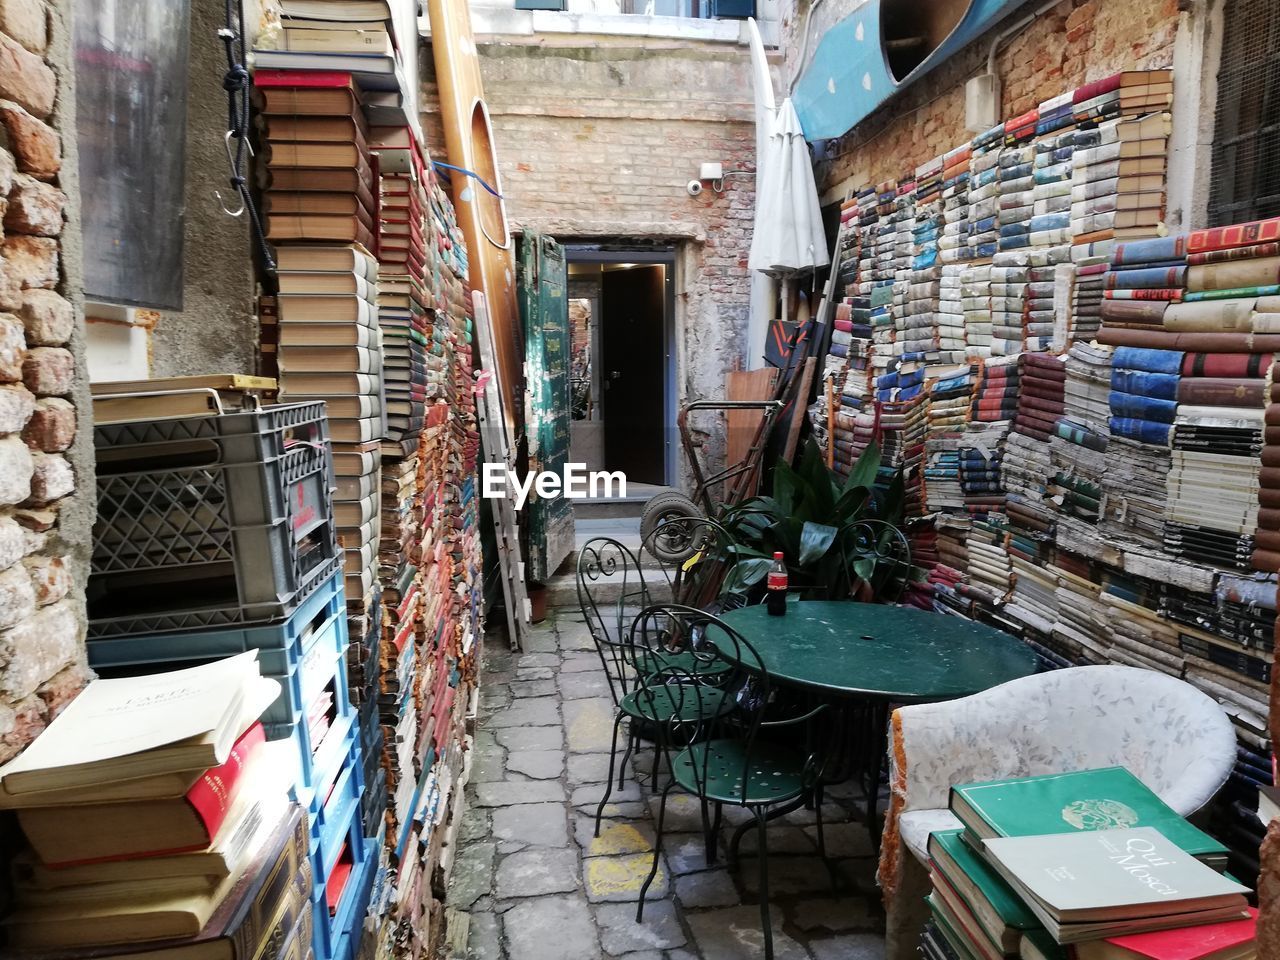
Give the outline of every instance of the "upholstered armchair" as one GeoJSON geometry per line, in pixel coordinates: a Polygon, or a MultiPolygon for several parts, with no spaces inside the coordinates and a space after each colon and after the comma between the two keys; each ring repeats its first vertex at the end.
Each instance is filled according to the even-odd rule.
{"type": "Polygon", "coordinates": [[[1178,813],[1188,816],[1210,800],[1228,777],[1236,755],[1236,741],[1230,721],[1215,701],[1183,681],[1152,671],[1120,666],[1094,666],[1063,669],[1015,680],[973,696],[949,702],[901,707],[892,714],[890,735],[891,797],[878,870],[887,912],[887,959],[904,960],[914,956],[928,911],[923,900],[929,890],[926,845],[930,832],[962,826],[947,810],[951,784],[1121,765],[1129,769],[1178,813]]]}

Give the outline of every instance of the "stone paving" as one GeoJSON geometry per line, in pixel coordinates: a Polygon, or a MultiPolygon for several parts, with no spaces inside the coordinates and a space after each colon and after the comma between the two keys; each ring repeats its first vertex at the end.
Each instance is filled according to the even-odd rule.
{"type": "MultiPolygon", "coordinates": [[[[744,838],[740,868],[727,870],[723,850],[715,866],[706,865],[697,802],[675,791],[668,800],[664,852],[640,925],[634,921],[637,896],[651,865],[657,800],[647,788],[653,753],[639,750],[622,791],[615,788],[599,837],[594,837],[594,815],[608,772],[613,709],[598,655],[577,611],[560,610],[532,630],[528,651],[518,655],[491,645],[486,652],[468,802],[447,899],[452,919],[448,960],[697,960],[742,960],[763,957],[754,830],[744,838]]],[[[817,855],[813,811],[800,810],[769,825],[769,868],[775,955],[779,960],[883,960],[883,916],[874,882],[875,864],[867,833],[851,814],[859,796],[855,789],[835,788],[824,806],[827,845],[841,892],[833,895],[832,874],[817,855]]],[[[725,809],[726,826],[742,822],[741,811],[725,809]]]]}

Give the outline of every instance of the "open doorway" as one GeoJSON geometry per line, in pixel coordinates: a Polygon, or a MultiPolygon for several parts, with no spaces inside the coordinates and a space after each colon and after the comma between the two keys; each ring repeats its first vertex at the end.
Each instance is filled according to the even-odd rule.
{"type": "Polygon", "coordinates": [[[672,329],[674,302],[674,252],[668,249],[611,249],[609,245],[574,246],[566,245],[571,342],[571,373],[573,393],[572,459],[594,469],[624,472],[630,488],[636,485],[667,485],[672,481],[674,468],[674,355],[672,329]]]}

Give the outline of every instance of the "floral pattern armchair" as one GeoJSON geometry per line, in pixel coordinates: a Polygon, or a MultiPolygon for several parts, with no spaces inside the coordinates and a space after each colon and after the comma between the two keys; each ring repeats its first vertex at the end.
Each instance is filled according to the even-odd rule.
{"type": "Polygon", "coordinates": [[[1058,670],[1012,681],[976,695],[949,702],[901,707],[891,719],[891,799],[879,864],[879,877],[886,901],[888,960],[902,960],[913,955],[926,914],[922,898],[928,893],[926,844],[930,832],[961,826],[947,808],[951,784],[1124,765],[1180,814],[1189,815],[1209,801],[1228,778],[1236,756],[1236,740],[1230,721],[1215,701],[1185,682],[1156,672],[1121,666],[1091,666],[1058,670]]]}

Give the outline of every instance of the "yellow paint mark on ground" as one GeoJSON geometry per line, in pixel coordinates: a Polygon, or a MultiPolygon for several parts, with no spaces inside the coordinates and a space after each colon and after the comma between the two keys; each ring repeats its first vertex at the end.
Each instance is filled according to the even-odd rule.
{"type": "Polygon", "coordinates": [[[592,839],[586,854],[587,857],[614,856],[625,854],[652,852],[652,846],[638,829],[630,824],[621,823],[610,825],[603,825],[599,836],[592,839]]]}
{"type": "MultiPolygon", "coordinates": [[[[621,895],[638,895],[641,888],[651,869],[652,856],[644,854],[632,854],[623,856],[594,858],[586,861],[585,880],[588,896],[592,898],[604,898],[621,895]]],[[[660,866],[658,873],[650,890],[650,895],[665,888],[666,882],[665,869],[660,866]]]]}
{"type": "Polygon", "coordinates": [[[577,752],[599,752],[609,750],[611,745],[613,717],[600,703],[592,702],[582,708],[569,725],[567,733],[570,750],[577,752]]]}

